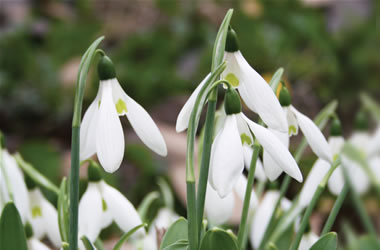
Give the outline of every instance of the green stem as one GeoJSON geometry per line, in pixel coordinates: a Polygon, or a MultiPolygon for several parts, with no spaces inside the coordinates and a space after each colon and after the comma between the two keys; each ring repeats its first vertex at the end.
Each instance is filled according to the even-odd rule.
{"type": "Polygon", "coordinates": [[[214,125],[216,105],[216,100],[209,100],[205,124],[205,131],[204,136],[203,147],[202,158],[200,166],[200,172],[198,185],[197,200],[197,219],[198,233],[198,237],[200,237],[203,219],[204,212],[205,198],[207,190],[207,185],[209,169],[210,161],[211,149],[213,137],[214,129],[214,125]]]}
{"type": "Polygon", "coordinates": [[[247,230],[248,220],[247,218],[249,211],[251,199],[251,194],[252,194],[254,178],[255,174],[256,164],[261,148],[261,147],[256,139],[253,149],[253,152],[248,175],[248,179],[246,189],[244,200],[242,213],[241,218],[238,235],[238,250],[240,250],[244,249],[244,237],[247,230]]]}
{"type": "Polygon", "coordinates": [[[302,237],[307,226],[309,222],[309,219],[314,208],[319,199],[327,184],[328,180],[334,171],[339,165],[341,160],[337,159],[332,165],[329,170],[326,174],[321,182],[318,186],[317,190],[314,194],[309,206],[308,206],[304,215],[301,222],[301,225],[291,246],[290,250],[297,250],[299,246],[302,237]]]}
{"type": "Polygon", "coordinates": [[[334,205],[326,222],[322,231],[320,235],[322,236],[330,231],[340,210],[347,195],[349,189],[349,185],[346,183],[343,188],[334,204],[334,205]]]}
{"type": "Polygon", "coordinates": [[[193,181],[187,181],[187,210],[188,228],[189,246],[189,250],[194,250],[198,249],[198,241],[197,224],[197,220],[196,215],[197,217],[196,208],[196,203],[195,182],[193,181]]]}

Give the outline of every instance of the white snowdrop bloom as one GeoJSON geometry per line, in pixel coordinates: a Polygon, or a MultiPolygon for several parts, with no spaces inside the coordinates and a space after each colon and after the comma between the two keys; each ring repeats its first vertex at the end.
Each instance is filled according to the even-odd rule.
{"type": "Polygon", "coordinates": [[[36,187],[29,191],[30,209],[29,223],[30,223],[33,229],[35,239],[41,239],[45,236],[47,236],[53,245],[58,248],[61,244],[61,240],[60,235],[58,223],[58,217],[57,212],[54,206],[48,201],[46,199],[38,188],[36,187]]]}
{"type": "Polygon", "coordinates": [[[123,131],[119,117],[125,115],[138,136],[151,150],[162,156],[167,156],[167,148],[163,137],[155,123],[145,109],[125,93],[117,80],[114,68],[111,60],[107,57],[103,55],[98,65],[98,70],[100,81],[98,92],[96,97],[87,110],[83,118],[80,131],[80,159],[84,161],[96,153],[101,164],[106,171],[112,173],[118,169],[123,158],[125,144],[123,131]]]}
{"type": "Polygon", "coordinates": [[[216,136],[213,142],[211,150],[209,182],[221,198],[225,197],[230,193],[243,172],[244,164],[244,153],[243,144],[252,145],[253,141],[252,132],[257,140],[279,165],[283,168],[285,172],[300,182],[302,182],[302,175],[295,160],[290,153],[273,133],[264,127],[255,123],[247,118],[241,111],[240,99],[236,91],[231,88],[226,91],[224,104],[227,116],[225,120],[222,128],[216,136]]]}
{"type": "MultiPolygon", "coordinates": [[[[252,219],[251,225],[250,236],[249,234],[251,244],[254,249],[258,248],[262,240],[271,218],[275,208],[276,203],[279,197],[279,191],[269,191],[265,193],[263,199],[259,203],[255,213],[252,219]]],[[[284,198],[281,200],[280,207],[285,211],[291,207],[291,203],[288,199],[284,198]]]]}
{"type": "MultiPolygon", "coordinates": [[[[89,181],[88,186],[79,203],[79,231],[80,237],[84,235],[93,243],[97,238],[102,229],[110,225],[114,221],[122,231],[127,232],[137,226],[143,224],[137,212],[132,203],[117,190],[106,183],[101,178],[98,168],[90,164],[89,169],[89,181]]],[[[140,228],[134,235],[135,237],[139,237],[145,234],[144,229],[140,228]]]]}
{"type": "Polygon", "coordinates": [[[233,87],[238,89],[240,95],[245,103],[252,111],[256,112],[268,127],[284,132],[287,132],[287,125],[285,116],[282,111],[281,106],[275,94],[269,85],[248,63],[242,55],[239,49],[237,38],[235,31],[230,28],[228,31],[224,58],[227,64],[226,68],[222,74],[222,77],[230,82],[233,87]]]}
{"type": "MultiPolygon", "coordinates": [[[[283,107],[283,111],[286,117],[287,123],[287,133],[271,130],[281,141],[287,149],[289,145],[289,138],[293,135],[297,135],[300,128],[305,137],[312,150],[318,157],[323,159],[331,164],[333,162],[333,158],[326,140],[319,128],[315,124],[312,120],[295,109],[295,107],[291,105],[291,98],[289,93],[287,89],[283,86],[280,92],[280,102],[283,107]]],[[[265,150],[264,151],[263,158],[264,170],[268,178],[273,181],[279,177],[283,171],[265,150]]]]}
{"type": "MultiPolygon", "coordinates": [[[[27,222],[25,226],[25,230],[27,241],[27,245],[29,250],[49,250],[50,248],[40,241],[34,234],[34,232],[32,226],[28,223],[27,222]]],[[[58,245],[57,248],[61,245],[58,245]]]]}
{"type": "Polygon", "coordinates": [[[13,200],[22,220],[24,224],[27,220],[29,213],[29,198],[28,193],[23,174],[17,164],[16,160],[11,156],[7,150],[2,150],[2,155],[3,165],[3,169],[0,169],[0,186],[2,199],[2,203],[5,204],[11,200],[9,196],[9,191],[13,196],[13,200]],[[9,183],[10,190],[8,190],[7,179],[9,183]]]}
{"type": "Polygon", "coordinates": [[[310,231],[302,236],[298,250],[309,250],[313,244],[317,242],[319,239],[318,235],[310,231]]]}
{"type": "MultiPolygon", "coordinates": [[[[222,199],[210,184],[208,184],[207,188],[205,204],[205,213],[210,225],[213,226],[219,226],[224,224],[232,217],[236,201],[239,200],[243,203],[247,183],[247,179],[242,173],[239,179],[233,189],[233,191],[223,198],[222,199]]],[[[250,209],[254,209],[257,205],[258,201],[256,196],[254,192],[252,192],[250,202],[250,209]]]]}

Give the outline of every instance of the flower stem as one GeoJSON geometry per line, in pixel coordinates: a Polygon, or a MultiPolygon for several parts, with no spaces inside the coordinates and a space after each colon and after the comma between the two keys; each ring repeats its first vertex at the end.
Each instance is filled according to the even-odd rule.
{"type": "Polygon", "coordinates": [[[347,195],[349,189],[349,185],[346,183],[343,188],[334,204],[334,205],[326,222],[322,231],[320,235],[322,236],[330,231],[340,210],[347,195]]]}
{"type": "Polygon", "coordinates": [[[188,227],[189,249],[190,250],[194,250],[198,249],[198,241],[197,224],[197,220],[196,215],[197,217],[196,208],[196,200],[195,185],[195,181],[191,181],[187,180],[187,211],[188,227]]]}
{"type": "Polygon", "coordinates": [[[246,189],[244,200],[243,207],[240,224],[238,234],[238,250],[240,250],[244,249],[244,240],[247,229],[248,216],[251,199],[251,194],[252,194],[254,178],[255,174],[256,164],[261,148],[261,147],[257,140],[256,140],[254,145],[253,148],[253,152],[248,175],[248,179],[246,189]]]}
{"type": "Polygon", "coordinates": [[[327,184],[328,180],[334,171],[340,164],[340,159],[337,159],[332,165],[329,170],[326,174],[321,182],[318,186],[317,190],[314,194],[309,206],[308,206],[304,215],[301,222],[301,225],[297,233],[292,245],[291,244],[290,250],[297,250],[304,232],[309,222],[309,219],[314,208],[325,188],[327,184]]]}

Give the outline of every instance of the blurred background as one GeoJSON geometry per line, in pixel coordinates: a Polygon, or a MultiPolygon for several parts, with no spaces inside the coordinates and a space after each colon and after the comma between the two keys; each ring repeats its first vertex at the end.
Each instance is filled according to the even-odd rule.
{"type": "MultiPolygon", "coordinates": [[[[212,47],[220,22],[229,8],[235,9],[231,24],[239,36],[241,51],[251,65],[268,80],[279,67],[283,67],[285,71],[283,80],[290,86],[294,105],[311,118],[325,105],[334,99],[339,101],[338,112],[343,123],[346,136],[352,132],[353,117],[360,107],[359,92],[367,92],[376,100],[380,100],[380,58],[378,53],[380,41],[379,25],[376,16],[378,8],[373,0],[281,0],[277,1],[245,0],[234,1],[222,0],[191,1],[181,0],[89,0],[67,1],[43,0],[0,0],[0,129],[6,136],[6,143],[11,152],[20,151],[23,157],[57,184],[62,176],[68,173],[70,155],[71,123],[76,75],[81,56],[92,41],[103,34],[106,38],[100,47],[114,60],[118,79],[127,93],[146,108],[160,127],[169,146],[169,156],[165,159],[152,154],[136,137],[126,119],[122,118],[126,136],[126,153],[122,166],[114,176],[104,175],[125,194],[134,204],[138,204],[148,192],[157,188],[155,184],[158,177],[169,178],[172,186],[184,181],[182,169],[185,163],[186,135],[175,133],[175,122],[179,111],[191,92],[210,70],[212,47]]],[[[96,95],[98,84],[96,70],[92,70],[88,79],[84,103],[84,111],[96,95]]],[[[177,212],[184,215],[183,200],[184,189],[178,188],[177,212]]],[[[330,210],[332,201],[327,193],[325,197],[327,206],[318,208],[323,214],[330,210]]],[[[379,205],[376,200],[368,205],[375,211],[379,211],[379,205]]],[[[315,158],[310,154],[305,163],[309,167],[315,158]]],[[[297,192],[300,186],[294,184],[290,192],[297,192]]],[[[341,213],[350,213],[349,207],[341,213]]]]}

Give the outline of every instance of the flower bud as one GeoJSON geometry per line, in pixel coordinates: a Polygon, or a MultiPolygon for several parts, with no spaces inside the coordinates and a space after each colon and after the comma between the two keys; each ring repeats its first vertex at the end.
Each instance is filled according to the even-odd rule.
{"type": "Polygon", "coordinates": [[[330,131],[330,135],[333,136],[341,136],[342,134],[342,128],[341,123],[339,119],[340,118],[334,117],[331,124],[330,131]]]}
{"type": "Polygon", "coordinates": [[[228,29],[228,30],[227,34],[225,47],[225,51],[230,52],[235,52],[239,50],[238,41],[236,33],[230,26],[228,29]]]}
{"type": "Polygon", "coordinates": [[[89,182],[97,182],[101,180],[102,178],[100,169],[96,163],[92,161],[90,161],[88,168],[88,178],[89,182]]]}
{"type": "Polygon", "coordinates": [[[26,238],[28,239],[32,237],[33,237],[33,229],[30,223],[28,222],[27,222],[24,227],[26,238]]]}
{"type": "Polygon", "coordinates": [[[364,111],[362,110],[356,114],[355,121],[355,128],[356,130],[367,131],[369,128],[368,120],[366,115],[364,111]]]}
{"type": "Polygon", "coordinates": [[[111,59],[107,56],[101,56],[101,57],[98,63],[98,71],[99,79],[102,80],[107,80],[112,79],[116,77],[115,68],[113,63],[111,59]]]}
{"type": "Polygon", "coordinates": [[[281,88],[279,95],[279,101],[281,105],[281,106],[286,107],[291,105],[291,97],[289,92],[287,88],[283,85],[281,88]]]}
{"type": "Polygon", "coordinates": [[[230,88],[226,90],[224,101],[224,105],[225,111],[227,115],[236,114],[240,113],[242,109],[240,99],[240,97],[236,90],[232,89],[234,88],[230,88]]]}

